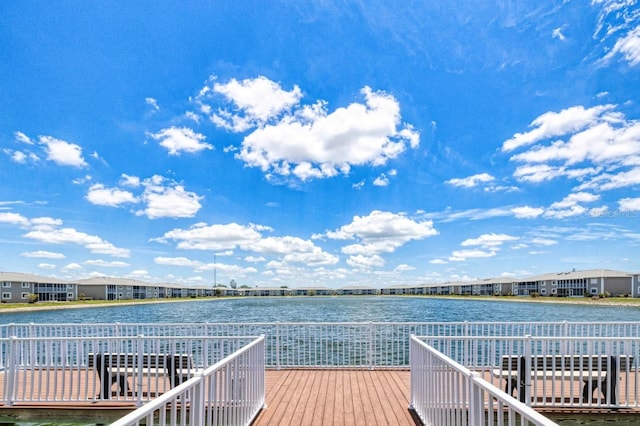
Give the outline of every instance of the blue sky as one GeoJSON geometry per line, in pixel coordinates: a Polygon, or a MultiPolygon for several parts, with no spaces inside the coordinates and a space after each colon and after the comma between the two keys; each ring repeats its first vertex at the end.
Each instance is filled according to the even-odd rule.
{"type": "Polygon", "coordinates": [[[102,275],[187,284],[236,283],[252,286],[325,286],[413,284],[505,276],[520,277],[563,270],[606,268],[638,273],[640,232],[640,8],[635,1],[431,1],[412,4],[384,1],[71,2],[38,1],[0,3],[0,270],[74,279],[102,275]]]}

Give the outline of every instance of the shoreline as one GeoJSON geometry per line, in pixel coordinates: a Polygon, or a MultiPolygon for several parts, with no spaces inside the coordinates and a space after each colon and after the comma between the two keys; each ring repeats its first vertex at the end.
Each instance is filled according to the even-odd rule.
{"type": "MultiPolygon", "coordinates": [[[[564,304],[573,305],[596,306],[625,307],[640,307],[640,299],[628,298],[603,298],[594,299],[582,297],[564,298],[539,297],[535,298],[524,296],[454,296],[402,295],[379,295],[373,296],[357,295],[355,296],[338,296],[342,297],[406,297],[457,300],[489,301],[527,303],[564,304]]],[[[218,297],[214,298],[186,298],[162,300],[157,299],[151,300],[139,300],[97,303],[93,302],[86,303],[82,302],[58,302],[59,304],[43,306],[37,306],[37,304],[29,304],[22,306],[0,307],[0,316],[4,313],[14,313],[38,311],[97,308],[169,303],[186,302],[200,302],[236,299],[240,297],[218,297]]],[[[339,297],[337,296],[252,296],[251,299],[262,298],[284,298],[289,299],[303,297],[339,297]]]]}

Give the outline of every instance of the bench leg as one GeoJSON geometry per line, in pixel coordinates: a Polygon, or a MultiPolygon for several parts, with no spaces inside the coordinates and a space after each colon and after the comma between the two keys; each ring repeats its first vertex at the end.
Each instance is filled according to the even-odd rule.
{"type": "Polygon", "coordinates": [[[594,380],[585,380],[582,395],[584,404],[589,402],[589,395],[593,396],[596,389],[600,388],[601,393],[606,403],[607,401],[607,394],[609,394],[611,399],[609,403],[613,405],[617,404],[617,393],[616,384],[614,380],[612,379],[608,389],[607,386],[607,377],[600,381],[594,380]]]}

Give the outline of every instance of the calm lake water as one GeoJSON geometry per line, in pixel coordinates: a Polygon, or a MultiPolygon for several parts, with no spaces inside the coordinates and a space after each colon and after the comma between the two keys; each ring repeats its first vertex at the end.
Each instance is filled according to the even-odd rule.
{"type": "Polygon", "coordinates": [[[209,299],[196,301],[75,309],[13,313],[0,313],[0,323],[103,323],[108,322],[141,323],[167,322],[171,323],[188,322],[401,322],[500,321],[640,321],[640,307],[630,306],[590,306],[571,304],[495,301],[488,300],[397,297],[315,297],[209,299]]]}
{"type": "MultiPolygon", "coordinates": [[[[209,300],[78,309],[14,313],[0,313],[0,323],[103,323],[107,322],[142,323],[165,322],[169,323],[196,322],[405,322],[504,321],[640,321],[640,307],[614,306],[593,306],[532,302],[514,302],[483,300],[398,297],[342,297],[251,298],[209,300]]],[[[554,419],[563,426],[585,425],[596,426],[612,424],[625,425],[640,424],[640,420],[635,417],[626,417],[609,416],[597,419],[566,416],[554,419]]],[[[78,426],[78,423],[52,423],[16,423],[21,426],[66,425],[78,426]]]]}

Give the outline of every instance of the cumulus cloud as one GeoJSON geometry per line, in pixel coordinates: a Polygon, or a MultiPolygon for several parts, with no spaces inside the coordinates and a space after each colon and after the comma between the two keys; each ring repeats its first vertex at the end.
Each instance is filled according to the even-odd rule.
{"type": "MultiPolygon", "coordinates": [[[[23,237],[29,239],[34,240],[48,244],[75,244],[83,246],[92,253],[99,254],[106,254],[115,257],[129,257],[130,253],[128,249],[119,248],[98,236],[87,234],[72,228],[62,227],[63,223],[62,220],[49,217],[39,217],[30,219],[15,213],[0,213],[0,223],[6,223],[21,227],[27,230],[23,237]]],[[[24,254],[22,256],[33,257],[58,258],[65,258],[61,254],[44,251],[38,251],[24,254]]]]}
{"type": "Polygon", "coordinates": [[[142,184],[145,188],[141,198],[146,205],[144,209],[136,212],[137,215],[144,215],[151,219],[164,218],[193,217],[200,210],[201,206],[200,201],[203,197],[198,195],[194,192],[186,191],[184,187],[177,183],[157,175],[144,180],[142,184]]]}
{"type": "Polygon", "coordinates": [[[360,89],[364,102],[356,102],[330,112],[325,101],[319,100],[311,104],[301,105],[302,91],[296,86],[290,91],[283,90],[280,85],[264,77],[239,81],[233,79],[228,83],[222,84],[213,79],[213,84],[204,87],[196,98],[203,113],[208,114],[216,125],[230,131],[247,133],[236,156],[248,166],[260,168],[268,177],[294,178],[303,181],[346,174],[355,166],[380,166],[397,157],[409,147],[416,148],[419,144],[419,134],[410,124],[402,123],[399,103],[392,95],[366,87],[360,89]],[[213,107],[206,102],[215,101],[216,96],[222,95],[233,108],[213,107]]]}
{"type": "Polygon", "coordinates": [[[235,132],[243,132],[252,127],[260,126],[268,122],[281,113],[290,110],[293,106],[298,104],[302,96],[302,91],[297,85],[290,91],[283,90],[279,84],[263,76],[252,79],[247,79],[240,81],[233,79],[224,84],[214,81],[213,85],[205,87],[209,89],[201,92],[200,99],[206,98],[206,93],[215,93],[223,95],[227,101],[233,104],[233,110],[220,108],[209,117],[216,125],[235,132]]]}
{"type": "Polygon", "coordinates": [[[625,211],[640,211],[640,198],[625,198],[618,201],[620,209],[620,210],[625,211]]]}
{"type": "Polygon", "coordinates": [[[40,161],[41,155],[45,156],[47,160],[51,161],[61,166],[69,166],[79,168],[84,168],[88,166],[82,154],[82,149],[79,145],[49,136],[38,136],[36,142],[21,132],[17,131],[13,133],[15,141],[23,146],[23,150],[17,150],[5,149],[4,152],[9,155],[14,162],[24,164],[30,161],[36,163],[40,161]]]}
{"type": "Polygon", "coordinates": [[[213,146],[205,142],[206,136],[196,132],[189,128],[183,127],[181,128],[175,127],[166,128],[156,133],[146,133],[149,137],[159,142],[161,146],[167,149],[170,155],[178,155],[183,152],[190,153],[196,153],[208,149],[213,149],[213,146]]]}
{"type": "Polygon", "coordinates": [[[417,221],[402,213],[395,213],[380,211],[373,211],[367,216],[355,216],[350,224],[345,225],[334,231],[328,231],[322,236],[335,240],[355,240],[355,244],[344,246],[341,251],[345,254],[351,256],[363,255],[369,257],[383,253],[390,253],[413,240],[420,240],[438,234],[437,230],[433,227],[433,222],[429,220],[417,221]]]}
{"type": "Polygon", "coordinates": [[[491,182],[495,180],[495,178],[489,174],[485,173],[473,175],[465,178],[454,178],[445,182],[453,186],[461,187],[470,188],[477,186],[478,184],[491,182]]]}
{"type": "Polygon", "coordinates": [[[48,136],[40,136],[39,139],[40,144],[44,145],[48,160],[52,161],[59,165],[66,166],[70,166],[79,168],[83,168],[88,166],[82,155],[82,148],[78,145],[48,136]]]}
{"type": "Polygon", "coordinates": [[[90,187],[86,196],[87,199],[91,204],[114,207],[118,207],[124,204],[132,203],[136,203],[137,201],[136,197],[130,192],[115,188],[106,188],[101,184],[95,184],[90,187]]]}
{"type": "Polygon", "coordinates": [[[560,219],[581,215],[587,213],[588,209],[581,204],[584,203],[591,203],[600,199],[599,195],[583,192],[578,192],[567,195],[563,200],[551,204],[545,211],[544,217],[560,219]]]}
{"type": "Polygon", "coordinates": [[[538,217],[544,213],[544,208],[538,208],[527,206],[517,207],[510,209],[516,218],[534,218],[538,217]]]}
{"type": "Polygon", "coordinates": [[[255,224],[243,225],[235,223],[210,225],[203,223],[198,223],[187,229],[178,228],[167,232],[162,236],[151,241],[166,243],[174,241],[178,249],[219,251],[224,250],[241,250],[247,253],[252,262],[260,262],[265,260],[264,256],[278,256],[286,263],[300,263],[312,266],[336,264],[339,260],[337,256],[327,253],[322,250],[311,241],[291,236],[264,236],[263,233],[274,231],[269,227],[255,224]]]}

